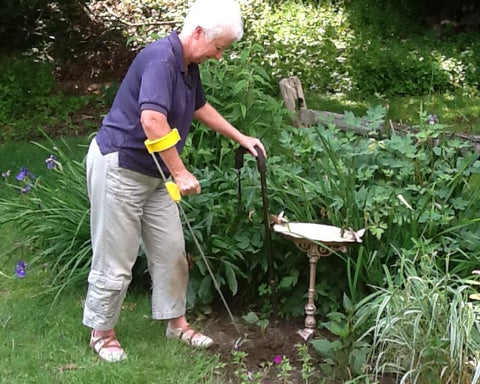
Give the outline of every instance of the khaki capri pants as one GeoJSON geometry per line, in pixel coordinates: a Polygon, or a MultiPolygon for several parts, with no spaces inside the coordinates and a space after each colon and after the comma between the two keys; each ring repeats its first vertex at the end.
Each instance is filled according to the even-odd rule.
{"type": "Polygon", "coordinates": [[[186,292],[188,281],[188,265],[185,255],[185,245],[182,227],[177,205],[171,200],[161,179],[147,176],[118,166],[118,152],[102,155],[94,138],[87,153],[87,186],[91,209],[90,219],[92,247],[93,254],[91,268],[88,278],[88,291],[84,307],[83,324],[96,330],[108,330],[114,328],[119,316],[122,304],[132,277],[132,269],[138,254],[141,242],[148,260],[148,267],[152,281],[152,317],[159,320],[175,318],[185,314],[186,300],[186,292]]]}

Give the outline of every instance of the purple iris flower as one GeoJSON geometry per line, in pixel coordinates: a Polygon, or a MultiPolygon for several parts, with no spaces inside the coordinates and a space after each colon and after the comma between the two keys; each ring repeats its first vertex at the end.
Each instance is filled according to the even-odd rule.
{"type": "Polygon", "coordinates": [[[20,172],[17,174],[16,179],[20,181],[25,179],[28,178],[35,179],[35,176],[31,173],[29,169],[25,167],[21,167],[20,172]]]}
{"type": "Polygon", "coordinates": [[[278,365],[279,364],[282,362],[282,356],[280,355],[276,355],[274,358],[273,362],[278,365]]]}
{"type": "Polygon", "coordinates": [[[46,165],[48,169],[57,169],[58,167],[58,161],[57,157],[52,154],[46,160],[45,158],[46,165]]]}
{"type": "Polygon", "coordinates": [[[23,180],[30,175],[30,171],[25,167],[21,167],[21,169],[19,173],[17,174],[16,179],[20,181],[23,180]]]}
{"type": "Polygon", "coordinates": [[[19,260],[16,265],[15,270],[15,274],[20,278],[24,278],[26,275],[26,264],[21,260],[19,260]]]}
{"type": "Polygon", "coordinates": [[[31,190],[33,186],[31,183],[29,183],[25,185],[20,191],[20,192],[24,194],[28,194],[31,190]]]}

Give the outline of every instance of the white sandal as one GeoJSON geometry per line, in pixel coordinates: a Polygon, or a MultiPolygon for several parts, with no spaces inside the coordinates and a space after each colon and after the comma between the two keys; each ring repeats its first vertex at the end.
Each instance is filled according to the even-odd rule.
{"type": "Polygon", "coordinates": [[[170,323],[168,323],[166,330],[166,337],[170,339],[178,339],[191,346],[199,348],[207,348],[211,346],[215,342],[211,338],[196,331],[188,325],[184,328],[178,328],[174,329],[170,328],[170,323]]]}
{"type": "Polygon", "coordinates": [[[94,331],[92,331],[89,345],[100,358],[101,359],[107,362],[116,362],[121,361],[127,358],[127,357],[116,337],[114,332],[106,336],[102,336],[94,337],[94,331]],[[111,350],[112,347],[116,347],[121,348],[116,350],[111,350]]]}

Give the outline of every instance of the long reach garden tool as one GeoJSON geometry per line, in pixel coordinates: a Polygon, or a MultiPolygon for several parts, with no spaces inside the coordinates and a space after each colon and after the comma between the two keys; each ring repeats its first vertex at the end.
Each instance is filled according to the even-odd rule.
{"type": "Polygon", "coordinates": [[[238,349],[239,344],[243,336],[233,315],[226,301],[218,283],[215,277],[208,261],[193,231],[189,221],[181,204],[181,196],[179,188],[173,181],[168,181],[166,176],[157,159],[155,152],[161,152],[174,146],[180,139],[180,137],[177,129],[173,129],[168,135],[156,140],[146,140],[145,145],[148,151],[151,155],[160,174],[171,199],[176,203],[183,219],[186,224],[200,254],[211,277],[217,291],[239,336],[235,343],[235,349],[238,349]]]}
{"type": "MultiPolygon", "coordinates": [[[[255,148],[258,154],[256,158],[257,162],[257,166],[260,176],[263,207],[263,217],[265,232],[265,251],[267,259],[269,275],[269,280],[272,296],[272,316],[275,321],[277,318],[277,314],[278,298],[274,273],[274,269],[272,252],[271,235],[270,220],[267,194],[266,177],[266,159],[263,153],[257,145],[255,148]]],[[[242,210],[241,203],[241,182],[240,171],[244,163],[244,156],[247,150],[243,147],[239,147],[235,152],[235,167],[238,172],[238,213],[240,214],[242,210]]]]}

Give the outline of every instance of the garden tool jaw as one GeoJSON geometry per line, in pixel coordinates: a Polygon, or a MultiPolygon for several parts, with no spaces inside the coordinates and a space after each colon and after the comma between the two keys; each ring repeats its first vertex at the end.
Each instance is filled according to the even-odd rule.
{"type": "MultiPolygon", "coordinates": [[[[239,336],[234,344],[234,348],[237,349],[241,343],[241,341],[244,336],[241,332],[235,319],[215,277],[208,261],[196,237],[184,210],[181,204],[181,194],[178,185],[172,181],[167,180],[167,178],[155,154],[157,152],[167,149],[176,144],[180,139],[177,132],[177,134],[166,138],[165,137],[155,141],[146,140],[145,144],[159,172],[171,199],[177,204],[180,213],[184,222],[187,226],[190,234],[199,252],[213,282],[214,286],[218,293],[235,329],[239,336]]],[[[173,132],[177,130],[172,130],[173,132]]]]}

